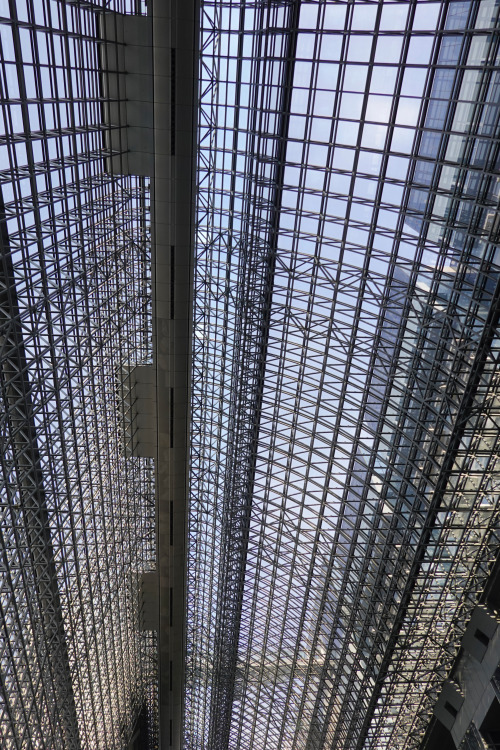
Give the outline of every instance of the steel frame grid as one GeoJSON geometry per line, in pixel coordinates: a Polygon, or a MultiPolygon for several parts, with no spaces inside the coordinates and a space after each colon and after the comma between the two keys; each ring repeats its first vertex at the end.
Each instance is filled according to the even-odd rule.
{"type": "MultiPolygon", "coordinates": [[[[241,390],[237,403],[230,403],[233,421],[232,437],[223,437],[226,452],[230,454],[234,445],[246,445],[250,452],[255,441],[255,426],[248,423],[243,414],[257,410],[262,378],[260,353],[265,345],[265,314],[269,283],[273,268],[273,242],[279,197],[275,195],[274,181],[265,175],[264,158],[260,157],[262,142],[273,131],[273,127],[263,123],[268,113],[260,95],[267,96],[268,92],[255,90],[256,99],[250,110],[258,120],[253,124],[254,137],[248,162],[246,189],[239,190],[239,200],[246,202],[245,194],[250,196],[247,209],[242,208],[242,219],[236,229],[230,222],[229,232],[236,244],[228,252],[231,274],[240,281],[235,284],[237,300],[226,313],[229,317],[234,315],[233,309],[247,308],[246,314],[231,324],[231,347],[237,354],[238,363],[233,370],[234,384],[243,378],[249,385],[247,392],[241,390]],[[257,221],[267,237],[253,247],[244,239],[250,236],[257,221]],[[254,340],[248,331],[256,333],[254,340]]],[[[209,732],[214,741],[227,742],[235,665],[234,649],[237,644],[239,605],[233,606],[224,619],[224,601],[229,602],[236,597],[241,589],[245,553],[248,506],[248,494],[251,488],[253,470],[251,464],[239,471],[238,465],[245,467],[249,462],[237,452],[236,458],[227,462],[231,471],[225,480],[233,485],[232,496],[240,499],[221,512],[221,528],[215,530],[216,535],[220,534],[222,553],[214,567],[220,571],[221,591],[216,635],[214,668],[218,676],[214,681],[216,694],[212,697],[208,683],[214,676],[205,674],[204,700],[211,703],[212,711],[205,712],[211,722],[209,732]],[[240,540],[236,546],[235,537],[240,540]]],[[[214,218],[211,194],[218,191],[215,185],[205,185],[211,173],[206,169],[203,144],[217,132],[207,120],[202,107],[200,127],[201,136],[198,228],[203,234],[205,226],[210,229],[214,218]],[[204,217],[204,205],[208,210],[204,217]]],[[[259,66],[259,60],[272,66],[276,55],[280,65],[279,46],[287,43],[287,38],[277,35],[278,51],[273,50],[274,40],[264,35],[254,46],[249,60],[251,65],[259,66]]],[[[205,423],[196,424],[200,409],[195,401],[193,418],[194,432],[192,461],[203,462],[205,423]]],[[[198,647],[194,642],[194,632],[199,639],[201,622],[192,622],[187,625],[192,628],[188,641],[195,654],[188,654],[188,685],[195,676],[197,667],[193,665],[198,647]]],[[[195,328],[194,379],[201,384],[199,365],[205,366],[206,352],[202,352],[195,328]]],[[[191,602],[198,608],[200,571],[191,570],[188,590],[191,602]]],[[[200,273],[195,280],[195,295],[200,309],[206,303],[207,291],[199,286],[206,283],[200,273]]],[[[198,544],[203,532],[194,513],[190,520],[190,536],[193,544],[198,544]]],[[[286,124],[274,127],[277,134],[269,142],[279,150],[286,124]]],[[[202,67],[201,83],[203,96],[210,91],[210,77],[207,89],[203,89],[211,73],[202,67]]],[[[257,7],[256,12],[268,17],[279,17],[282,9],[270,10],[257,7]]],[[[188,732],[203,719],[202,711],[195,709],[188,732]]],[[[204,328],[204,313],[195,312],[195,321],[204,328]]],[[[242,50],[244,43],[244,30],[241,26],[238,44],[242,50]]],[[[202,30],[202,46],[206,47],[206,24],[202,30]]],[[[293,14],[293,4],[285,12],[293,14]]],[[[209,44],[214,40],[208,33],[209,44]]],[[[188,687],[188,713],[190,692],[188,687]]]]}
{"type": "MultiPolygon", "coordinates": [[[[224,732],[214,738],[208,707],[218,713],[210,680],[234,681],[235,668],[218,661],[212,634],[224,605],[218,571],[227,503],[233,501],[229,483],[225,485],[231,399],[240,399],[245,380],[231,386],[237,352],[233,347],[232,320],[244,315],[234,294],[236,245],[227,229],[228,215],[235,223],[246,205],[234,188],[243,155],[252,149],[236,146],[224,153],[226,134],[238,120],[230,111],[235,97],[226,85],[227,38],[243,36],[238,4],[203,4],[199,184],[199,245],[196,276],[193,400],[194,414],[188,618],[188,689],[186,739],[188,747],[353,747],[418,747],[437,693],[498,547],[498,496],[484,490],[495,482],[496,314],[498,267],[496,236],[486,217],[497,204],[498,99],[487,81],[496,75],[496,3],[443,4],[435,28],[425,34],[432,40],[417,124],[407,128],[414,144],[409,151],[394,144],[400,111],[394,95],[382,146],[363,143],[366,126],[378,122],[365,89],[359,117],[341,118],[348,44],[361,33],[355,26],[356,3],[341,4],[348,25],[337,30],[342,38],[338,82],[331,95],[336,103],[325,166],[318,166],[315,189],[307,184],[309,149],[322,141],[313,137],[312,99],[319,92],[321,26],[327,6],[310,4],[318,16],[308,27],[315,39],[307,98],[305,139],[299,137],[301,181],[296,188],[286,181],[287,156],[281,194],[280,222],[265,357],[266,376],[260,409],[247,416],[251,425],[259,424],[255,473],[247,548],[245,585],[235,601],[241,601],[240,638],[229,743],[224,732]],[[440,68],[453,70],[456,95],[447,103],[448,127],[436,128],[443,147],[436,163],[436,186],[425,186],[431,198],[424,210],[406,209],[428,109],[433,102],[432,85],[440,68]],[[468,52],[485,37],[491,46],[489,58],[480,62],[483,84],[466,132],[453,124],[465,72],[476,67],[468,52]],[[471,171],[480,173],[483,187],[472,199],[474,216],[463,220],[464,242],[454,221],[471,171]],[[348,120],[360,127],[350,168],[335,168],[335,148],[346,141],[340,127],[348,120]],[[444,150],[458,136],[466,143],[453,192],[438,183],[446,168],[458,162],[444,150]],[[476,445],[481,477],[464,511],[462,493],[472,469],[466,463],[466,446],[476,445]],[[325,234],[337,222],[329,218],[328,200],[336,194],[352,213],[339,216],[340,234],[325,234]],[[489,158],[476,166],[474,154],[485,120],[490,117],[489,158]],[[451,208],[442,220],[434,211],[434,196],[448,195],[451,208]],[[462,57],[451,62],[438,56],[457,41],[462,57]],[[407,229],[409,216],[425,220],[420,238],[407,229]],[[406,161],[407,176],[390,172],[392,158],[406,161]],[[387,333],[387,311],[400,320],[398,333],[387,333]],[[381,156],[377,173],[366,169],[366,154],[381,156]],[[386,185],[400,186],[400,202],[384,196],[386,185]],[[439,242],[425,234],[440,223],[443,228],[439,242]],[[464,593],[460,601],[449,592],[455,581],[464,593]],[[318,208],[307,208],[306,199],[317,192],[318,208]],[[372,379],[392,385],[382,396],[372,379]],[[360,205],[370,209],[369,219],[358,220],[360,205]],[[325,258],[325,248],[339,249],[336,260],[325,258]],[[408,279],[394,293],[398,270],[408,279]],[[282,204],[295,188],[298,202],[282,204]],[[365,181],[364,194],[355,184],[360,174],[365,181]],[[482,423],[477,412],[486,410],[490,422],[482,423]],[[385,249],[380,237],[391,239],[391,251],[385,249]],[[290,226],[282,220],[288,211],[294,220],[290,226]],[[362,677],[353,668],[354,659],[362,667],[362,677]],[[316,226],[302,230],[311,218],[316,226]],[[400,712],[410,704],[410,716],[400,712]]],[[[406,71],[420,63],[410,61],[420,5],[402,2],[406,15],[394,92],[404,92],[406,71]]],[[[384,4],[375,4],[372,40],[383,36],[384,4]]],[[[376,78],[378,49],[372,43],[367,75],[376,78]]],[[[245,24],[246,37],[263,35],[262,26],[245,24]]],[[[250,243],[262,241],[258,219],[250,243]]],[[[234,49],[233,70],[245,62],[234,49]]]]}
{"type": "MultiPolygon", "coordinates": [[[[0,699],[0,735],[5,748],[120,748],[129,742],[137,722],[148,716],[151,748],[156,746],[157,702],[156,635],[139,632],[139,574],[156,567],[154,469],[151,460],[125,457],[117,375],[124,365],[152,362],[149,187],[143,178],[111,176],[104,171],[105,149],[96,15],[106,4],[25,1],[4,3],[0,17],[2,134],[0,140],[2,206],[2,410],[0,418],[3,442],[0,499],[2,542],[0,645],[2,680],[0,699]]],[[[114,4],[119,12],[135,12],[126,2],[114,4]]]]}

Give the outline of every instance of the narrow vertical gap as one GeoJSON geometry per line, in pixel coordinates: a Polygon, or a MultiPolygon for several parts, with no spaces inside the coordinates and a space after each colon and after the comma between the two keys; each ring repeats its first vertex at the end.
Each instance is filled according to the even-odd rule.
{"type": "Polygon", "coordinates": [[[174,390],[172,386],[170,389],[170,447],[173,448],[174,442],[174,390]]]}
{"type": "Polygon", "coordinates": [[[170,587],[170,627],[174,626],[173,625],[173,587],[170,587]]]}
{"type": "Polygon", "coordinates": [[[175,109],[176,87],[176,51],[174,47],[171,50],[171,155],[175,156],[175,128],[176,124],[175,109]]]}
{"type": "Polygon", "coordinates": [[[170,691],[172,691],[173,687],[173,663],[171,659],[170,661],[170,691]]]}
{"type": "Polygon", "coordinates": [[[174,519],[173,508],[173,501],[170,501],[170,546],[173,546],[173,537],[174,539],[173,530],[173,523],[174,519]]]}
{"type": "Polygon", "coordinates": [[[171,256],[170,279],[170,316],[173,321],[175,314],[175,248],[172,244],[171,249],[171,256]]]}

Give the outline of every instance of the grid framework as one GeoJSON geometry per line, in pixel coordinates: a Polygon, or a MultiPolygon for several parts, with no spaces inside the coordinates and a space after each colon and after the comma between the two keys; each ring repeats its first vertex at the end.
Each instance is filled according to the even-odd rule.
{"type": "Polygon", "coordinates": [[[194,321],[187,685],[185,734],[187,747],[418,748],[439,691],[498,550],[498,137],[498,2],[481,2],[309,3],[202,2],[198,176],[198,210],[194,321]]]}
{"type": "Polygon", "coordinates": [[[0,127],[1,252],[0,303],[1,390],[0,565],[0,735],[3,748],[122,748],[140,724],[148,724],[150,748],[156,747],[157,679],[156,634],[139,632],[140,574],[154,569],[156,563],[154,477],[153,460],[130,457],[126,449],[121,399],[121,381],[128,366],[152,362],[150,197],[148,179],[110,175],[105,170],[106,148],[97,18],[102,11],[145,12],[134,3],[60,2],[25,0],[0,4],[0,69],[2,120],[0,127]]]}

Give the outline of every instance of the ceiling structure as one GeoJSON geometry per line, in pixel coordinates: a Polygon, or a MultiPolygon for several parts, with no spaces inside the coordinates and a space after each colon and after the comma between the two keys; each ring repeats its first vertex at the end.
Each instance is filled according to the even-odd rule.
{"type": "MultiPolygon", "coordinates": [[[[101,74],[95,10],[102,11],[103,5],[31,1],[0,4],[1,51],[0,192],[1,199],[0,340],[2,367],[0,374],[0,433],[2,437],[0,488],[0,662],[0,744],[5,748],[118,748],[132,735],[138,719],[157,723],[157,635],[138,630],[141,574],[154,568],[156,556],[154,465],[152,459],[132,457],[124,432],[124,413],[120,404],[129,366],[152,362],[151,255],[149,181],[142,177],[110,175],[104,168],[103,134],[110,128],[102,122],[101,74]]],[[[115,11],[133,10],[128,3],[117,2],[115,11]]]]}
{"type": "Polygon", "coordinates": [[[0,743],[7,748],[176,748],[222,750],[407,750],[420,748],[438,696],[499,549],[499,212],[499,0],[400,0],[319,2],[202,0],[199,10],[187,2],[7,0],[0,2],[0,360],[0,743]],[[191,177],[193,59],[199,17],[199,98],[195,202],[191,177]],[[191,212],[196,202],[194,277],[191,282],[191,212]],[[189,435],[189,497],[186,503],[189,435]]]}
{"type": "Polygon", "coordinates": [[[431,717],[433,706],[498,547],[498,297],[499,265],[495,213],[498,202],[498,2],[202,3],[197,228],[194,312],[191,486],[188,570],[186,748],[418,748],[431,717]]]}

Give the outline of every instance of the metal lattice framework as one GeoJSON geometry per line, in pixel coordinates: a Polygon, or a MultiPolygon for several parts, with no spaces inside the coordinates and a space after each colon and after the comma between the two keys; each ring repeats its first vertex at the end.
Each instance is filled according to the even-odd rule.
{"type": "Polygon", "coordinates": [[[275,3],[202,2],[198,176],[198,223],[194,316],[191,487],[188,566],[186,744],[188,748],[418,748],[466,624],[498,552],[499,358],[498,141],[499,132],[498,1],[465,2],[275,3]]]}
{"type": "MultiPolygon", "coordinates": [[[[126,456],[119,376],[129,365],[151,363],[151,253],[148,181],[143,178],[110,176],[105,170],[104,134],[97,15],[109,3],[24,1],[0,4],[1,57],[0,70],[2,121],[0,127],[1,252],[0,275],[0,433],[2,442],[0,488],[0,743],[5,750],[27,748],[119,748],[127,746],[138,722],[149,723],[151,748],[156,746],[157,681],[156,636],[139,630],[139,580],[142,572],[155,568],[154,471],[152,460],[126,456]]],[[[134,4],[118,2],[113,9],[123,12],[137,12],[134,4]]]]}

